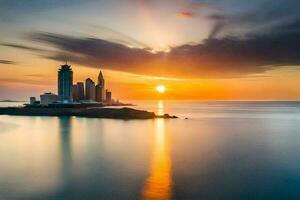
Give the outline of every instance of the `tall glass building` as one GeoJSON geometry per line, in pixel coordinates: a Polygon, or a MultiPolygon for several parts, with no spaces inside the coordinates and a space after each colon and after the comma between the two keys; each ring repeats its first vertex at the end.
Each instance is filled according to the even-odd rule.
{"type": "Polygon", "coordinates": [[[62,65],[61,64],[61,68],[58,71],[58,101],[62,103],[71,103],[72,101],[72,92],[73,76],[73,72],[70,66],[66,64],[62,65]]]}

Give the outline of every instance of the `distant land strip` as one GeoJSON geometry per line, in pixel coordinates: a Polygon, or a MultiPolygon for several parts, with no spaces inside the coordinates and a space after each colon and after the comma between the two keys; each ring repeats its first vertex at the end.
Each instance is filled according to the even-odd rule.
{"type": "Polygon", "coordinates": [[[168,114],[161,115],[157,115],[153,112],[149,112],[147,111],[134,109],[126,107],[122,108],[101,108],[97,107],[93,108],[58,108],[36,107],[38,108],[30,107],[2,107],[0,110],[0,115],[9,115],[32,116],[74,116],[79,117],[100,118],[123,119],[143,119],[166,118],[164,119],[173,118],[177,118],[176,116],[172,116],[168,114]]]}

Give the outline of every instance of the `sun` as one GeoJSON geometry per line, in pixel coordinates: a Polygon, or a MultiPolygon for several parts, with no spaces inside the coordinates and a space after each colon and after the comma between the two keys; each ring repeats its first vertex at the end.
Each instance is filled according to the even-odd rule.
{"type": "Polygon", "coordinates": [[[160,85],[156,86],[156,91],[160,93],[165,93],[166,89],[167,88],[163,85],[160,85]]]}

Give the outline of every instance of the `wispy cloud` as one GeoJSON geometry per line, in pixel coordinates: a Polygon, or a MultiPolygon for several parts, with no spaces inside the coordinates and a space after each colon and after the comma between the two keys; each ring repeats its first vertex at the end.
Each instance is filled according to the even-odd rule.
{"type": "Polygon", "coordinates": [[[38,52],[43,51],[44,51],[43,49],[39,48],[32,47],[24,45],[17,44],[13,43],[0,43],[1,46],[10,47],[21,49],[25,50],[36,51],[40,51],[38,52]]]}
{"type": "Polygon", "coordinates": [[[0,64],[15,64],[15,62],[14,61],[6,60],[0,60],[0,64]]]}
{"type": "Polygon", "coordinates": [[[0,83],[15,83],[29,85],[34,85],[40,87],[45,86],[49,86],[54,84],[55,82],[55,80],[46,81],[43,79],[42,81],[41,79],[39,80],[23,79],[19,78],[0,78],[0,83]]]}
{"type": "Polygon", "coordinates": [[[53,77],[49,77],[49,75],[45,74],[25,74],[27,75],[23,75],[27,77],[38,78],[45,78],[50,79],[48,78],[53,79],[55,78],[53,77]]]}
{"type": "Polygon", "coordinates": [[[190,18],[194,17],[195,14],[189,11],[181,11],[183,12],[178,12],[177,15],[178,17],[185,18],[190,18]]]}

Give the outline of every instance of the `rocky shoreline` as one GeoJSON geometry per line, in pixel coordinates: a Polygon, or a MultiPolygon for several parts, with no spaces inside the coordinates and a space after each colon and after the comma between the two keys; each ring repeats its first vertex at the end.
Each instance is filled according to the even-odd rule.
{"type": "Polygon", "coordinates": [[[102,107],[86,108],[60,108],[38,107],[4,107],[0,109],[0,115],[7,115],[30,116],[75,116],[79,117],[100,118],[123,119],[143,119],[166,118],[164,119],[173,118],[178,118],[175,116],[171,116],[168,114],[161,115],[157,115],[153,112],[149,112],[147,111],[134,109],[126,107],[122,108],[106,108],[102,107]]]}

